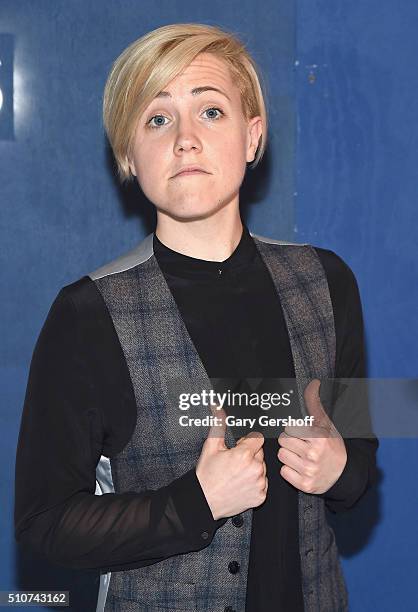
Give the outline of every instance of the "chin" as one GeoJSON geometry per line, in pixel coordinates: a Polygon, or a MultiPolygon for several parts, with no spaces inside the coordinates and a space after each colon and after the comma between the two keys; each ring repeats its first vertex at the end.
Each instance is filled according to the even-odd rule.
{"type": "Polygon", "coordinates": [[[222,205],[202,205],[202,202],[195,202],[188,204],[181,203],[183,204],[177,206],[173,205],[159,210],[168,216],[180,221],[190,221],[194,220],[205,219],[218,212],[222,205]]]}

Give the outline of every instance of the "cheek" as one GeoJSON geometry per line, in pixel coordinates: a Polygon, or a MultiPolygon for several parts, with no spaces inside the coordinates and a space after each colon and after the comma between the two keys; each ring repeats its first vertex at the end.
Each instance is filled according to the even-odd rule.
{"type": "Polygon", "coordinates": [[[227,162],[230,169],[232,170],[239,171],[242,167],[246,165],[246,152],[245,148],[246,144],[245,135],[238,131],[234,133],[234,137],[225,142],[222,153],[222,158],[227,162]]]}
{"type": "Polygon", "coordinates": [[[135,159],[135,168],[137,175],[137,179],[144,192],[157,189],[161,183],[162,179],[162,172],[163,166],[161,162],[162,157],[160,152],[156,151],[152,147],[152,150],[149,146],[145,155],[136,154],[135,159]]]}
{"type": "Polygon", "coordinates": [[[155,175],[159,168],[161,169],[161,161],[164,154],[164,150],[158,140],[148,139],[137,135],[133,146],[132,157],[133,164],[138,178],[144,180],[147,175],[155,175]]]}
{"type": "Polygon", "coordinates": [[[232,186],[239,182],[241,182],[245,173],[246,167],[245,151],[242,142],[231,142],[225,147],[222,155],[222,159],[219,165],[219,170],[224,180],[224,182],[232,186]]]}

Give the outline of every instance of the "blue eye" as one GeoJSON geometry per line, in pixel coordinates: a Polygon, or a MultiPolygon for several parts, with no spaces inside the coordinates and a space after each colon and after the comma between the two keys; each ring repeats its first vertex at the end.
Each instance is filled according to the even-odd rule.
{"type": "MultiPolygon", "coordinates": [[[[166,119],[165,115],[157,114],[150,118],[146,125],[150,128],[153,129],[159,129],[160,127],[164,127],[165,123],[160,123],[156,125],[151,123],[154,119],[166,119]]],[[[209,117],[210,121],[218,120],[222,115],[223,117],[224,113],[220,108],[216,107],[211,107],[202,112],[215,111],[216,111],[221,114],[220,115],[209,117]]]]}
{"type": "MultiPolygon", "coordinates": [[[[214,107],[212,107],[207,109],[203,112],[213,111],[214,110],[219,112],[221,116],[225,114],[223,112],[220,108],[214,107]]],[[[219,119],[219,116],[214,116],[216,117],[211,117],[211,119],[219,119]]]]}
{"type": "Polygon", "coordinates": [[[153,125],[151,123],[152,121],[157,118],[162,118],[162,119],[166,118],[162,115],[155,115],[148,121],[147,125],[151,128],[158,128],[163,126],[165,124],[153,125]]]}

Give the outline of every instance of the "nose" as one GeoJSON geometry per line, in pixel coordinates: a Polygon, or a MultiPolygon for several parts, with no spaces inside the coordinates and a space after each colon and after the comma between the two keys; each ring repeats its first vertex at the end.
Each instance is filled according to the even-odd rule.
{"type": "Polygon", "coordinates": [[[181,126],[178,131],[175,142],[175,152],[177,153],[181,151],[188,151],[192,149],[199,151],[201,150],[201,142],[196,132],[196,129],[194,129],[191,122],[186,123],[183,121],[181,126]]]}

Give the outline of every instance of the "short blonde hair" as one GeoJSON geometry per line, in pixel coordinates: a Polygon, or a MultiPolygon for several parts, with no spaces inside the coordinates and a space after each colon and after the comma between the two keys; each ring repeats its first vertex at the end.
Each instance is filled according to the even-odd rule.
{"type": "Polygon", "coordinates": [[[103,100],[103,123],[117,164],[119,179],[123,182],[133,179],[129,166],[128,159],[138,119],[158,93],[174,78],[184,70],[199,53],[212,53],[228,64],[232,78],[240,90],[243,114],[247,120],[260,115],[262,119],[262,133],[255,158],[251,163],[254,168],[261,159],[266,148],[267,132],[267,113],[264,98],[266,90],[261,72],[241,41],[233,34],[215,26],[195,23],[177,23],[163,26],[144,35],[126,48],[113,64],[105,86],[103,100]]]}

